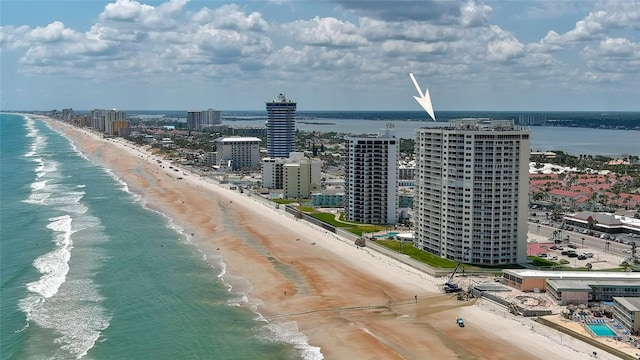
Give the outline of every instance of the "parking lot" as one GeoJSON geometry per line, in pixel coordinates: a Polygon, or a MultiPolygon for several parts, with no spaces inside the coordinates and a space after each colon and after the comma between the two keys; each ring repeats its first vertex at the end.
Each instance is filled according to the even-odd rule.
{"type": "Polygon", "coordinates": [[[591,263],[592,269],[595,270],[617,268],[625,259],[621,256],[609,252],[575,243],[571,244],[574,248],[570,248],[567,244],[560,244],[556,245],[552,242],[549,242],[549,238],[544,236],[529,233],[528,251],[526,252],[531,256],[539,256],[555,262],[565,259],[569,263],[562,265],[569,267],[580,268],[585,267],[587,263],[591,263]],[[575,250],[575,256],[567,254],[566,251],[575,250]],[[590,256],[583,258],[579,256],[584,253],[592,254],[590,256]]]}

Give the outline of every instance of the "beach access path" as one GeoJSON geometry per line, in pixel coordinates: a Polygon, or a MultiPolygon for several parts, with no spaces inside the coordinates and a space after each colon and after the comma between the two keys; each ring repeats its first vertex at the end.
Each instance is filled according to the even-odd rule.
{"type": "Polygon", "coordinates": [[[456,296],[439,292],[441,281],[366,248],[358,248],[354,244],[291,216],[246,194],[241,194],[181,169],[171,169],[167,163],[123,139],[105,139],[91,132],[47,118],[49,126],[65,134],[91,161],[109,168],[114,174],[127,183],[130,191],[143,196],[148,206],[169,216],[188,233],[193,234],[192,240],[210,260],[220,256],[226,265],[225,281],[233,285],[233,291],[245,291],[250,303],[269,321],[276,323],[293,323],[308,339],[309,344],[320,347],[325,359],[570,359],[587,358],[596,350],[600,359],[617,359],[596,348],[523,318],[515,318],[483,300],[476,302],[457,301],[456,296]],[[455,323],[458,317],[464,317],[466,326],[462,328],[455,323]]]}

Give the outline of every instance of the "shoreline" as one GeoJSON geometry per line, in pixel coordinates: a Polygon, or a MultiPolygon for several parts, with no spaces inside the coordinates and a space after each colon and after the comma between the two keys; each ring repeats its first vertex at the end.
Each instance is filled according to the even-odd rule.
{"type": "MultiPolygon", "coordinates": [[[[549,329],[530,330],[523,326],[528,319],[514,319],[481,309],[482,304],[460,302],[453,297],[439,293],[438,281],[365,248],[360,249],[351,244],[252,198],[203,179],[187,170],[178,172],[183,180],[178,180],[173,170],[160,166],[153,155],[120,139],[104,139],[91,132],[51,119],[44,119],[51,127],[63,133],[91,161],[109,169],[129,187],[130,192],[143,197],[146,206],[167,216],[187,234],[192,234],[192,241],[207,258],[222,257],[226,268],[225,275],[246,279],[249,288],[247,296],[260,314],[273,323],[295,322],[299,331],[306,336],[310,347],[318,347],[326,359],[357,358],[419,359],[429,354],[436,358],[538,358],[571,359],[581,355],[590,355],[595,348],[577,341],[560,344],[549,340],[554,332],[549,329]],[[454,321],[457,316],[464,316],[467,328],[459,329],[454,321]],[[412,302],[416,294],[419,301],[412,302]]],[[[605,353],[600,358],[616,358],[605,353]]]]}

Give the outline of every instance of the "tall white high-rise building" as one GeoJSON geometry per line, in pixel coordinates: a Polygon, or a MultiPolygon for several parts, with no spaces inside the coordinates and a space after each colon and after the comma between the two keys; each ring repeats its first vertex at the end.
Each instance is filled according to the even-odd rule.
{"type": "Polygon", "coordinates": [[[482,265],[496,265],[526,262],[528,169],[528,161],[530,149],[530,131],[515,128],[511,120],[490,120],[464,119],[453,122],[451,127],[423,128],[417,130],[415,150],[416,156],[416,181],[414,203],[414,246],[434,254],[454,261],[482,265]]]}
{"type": "Polygon", "coordinates": [[[395,137],[395,131],[389,127],[380,134],[348,138],[345,178],[345,218],[350,221],[372,224],[395,224],[398,216],[398,186],[397,177],[399,145],[399,139],[395,137]]]}
{"type": "Polygon", "coordinates": [[[267,117],[266,128],[267,126],[267,155],[271,158],[287,158],[291,152],[295,151],[295,115],[297,103],[286,98],[284,94],[279,94],[277,99],[266,103],[267,117]]]}

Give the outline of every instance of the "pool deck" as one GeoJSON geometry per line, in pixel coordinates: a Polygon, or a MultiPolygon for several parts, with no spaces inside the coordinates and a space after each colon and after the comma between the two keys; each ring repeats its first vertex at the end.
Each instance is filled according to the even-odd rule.
{"type": "Polygon", "coordinates": [[[637,348],[623,341],[616,340],[612,337],[604,336],[593,336],[589,331],[585,329],[583,324],[563,317],[560,315],[549,315],[538,318],[538,322],[548,326],[586,342],[616,356],[625,359],[638,359],[637,354],[640,354],[640,349],[637,348]]]}

